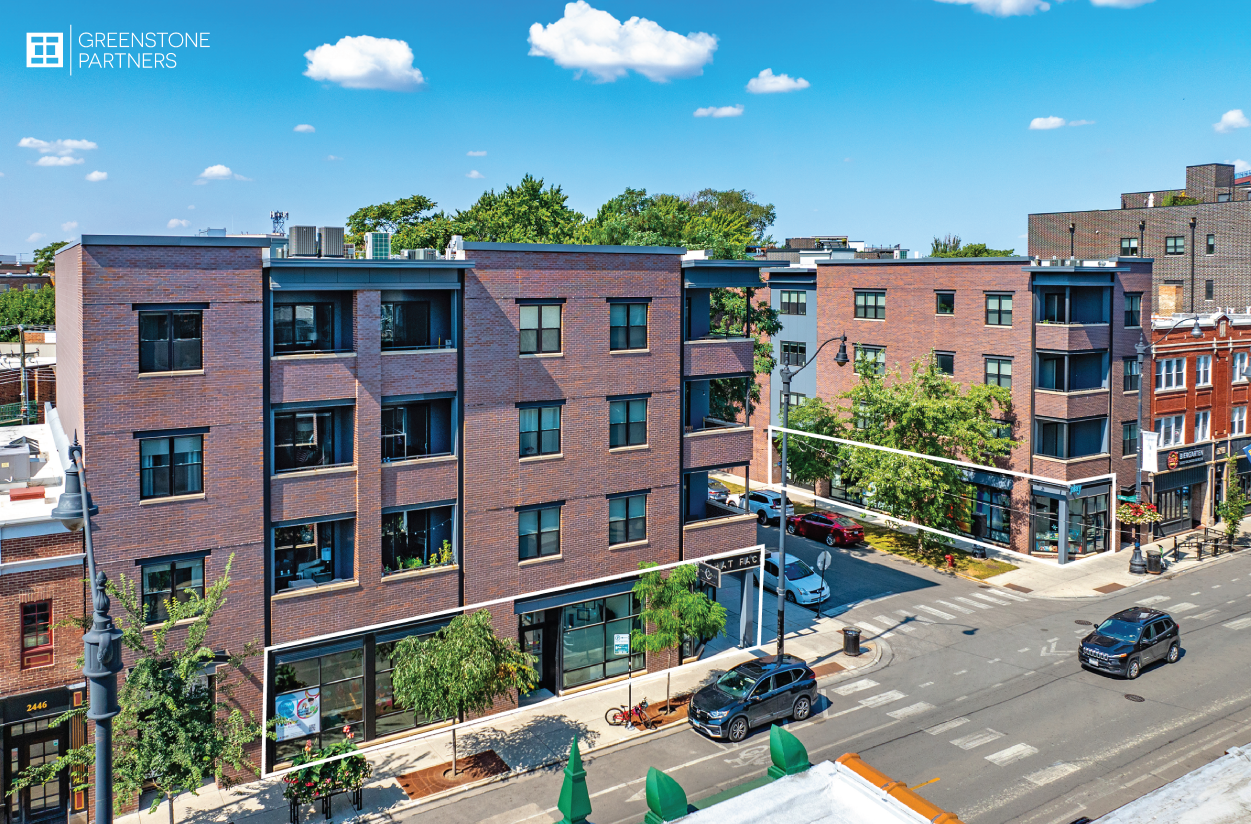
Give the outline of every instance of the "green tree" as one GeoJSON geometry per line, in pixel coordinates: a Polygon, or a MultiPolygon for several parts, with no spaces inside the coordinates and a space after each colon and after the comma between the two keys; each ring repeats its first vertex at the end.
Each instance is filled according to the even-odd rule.
{"type": "Polygon", "coordinates": [[[1172,206],[1195,205],[1200,204],[1204,201],[1198,198],[1190,197],[1184,191],[1179,193],[1173,193],[1165,195],[1161,205],[1165,207],[1172,206]]]}
{"type": "MultiPolygon", "coordinates": [[[[753,367],[756,374],[770,375],[775,365],[775,359],[770,338],[778,334],[782,327],[778,310],[772,308],[763,300],[755,300],[751,306],[751,335],[753,339],[753,367]]],[[[742,335],[749,297],[742,289],[713,289],[710,296],[711,326],[713,332],[729,335],[742,335]]],[[[710,382],[710,416],[731,422],[749,411],[744,409],[744,392],[740,379],[721,379],[710,382]]],[[[748,394],[752,408],[760,402],[760,383],[751,379],[748,394]]]]}
{"type": "MultiPolygon", "coordinates": [[[[829,442],[795,436],[788,438],[788,472],[794,482],[812,485],[838,474],[838,447],[829,442]]],[[[839,414],[820,397],[813,397],[791,407],[789,413],[789,428],[826,436],[840,437],[841,430],[839,414]]],[[[777,446],[780,451],[780,437],[776,437],[777,446]]]]}
{"type": "Polygon", "coordinates": [[[962,244],[959,236],[948,234],[943,238],[933,238],[929,257],[963,258],[980,257],[1006,257],[1015,255],[1015,249],[991,249],[984,243],[962,244]]]}
{"type": "MultiPolygon", "coordinates": [[[[511,639],[500,639],[493,631],[490,612],[481,610],[469,615],[459,615],[433,635],[423,640],[415,636],[407,637],[397,644],[393,656],[392,685],[397,703],[426,718],[463,720],[466,714],[485,712],[501,697],[513,698],[513,691],[528,692],[537,682],[533,656],[519,650],[511,639]]],[[[453,775],[457,770],[457,736],[453,726],[453,775]]]]}
{"type": "Polygon", "coordinates": [[[706,188],[692,195],[688,195],[685,199],[695,214],[700,215],[719,213],[741,216],[750,231],[755,242],[772,242],[766,232],[776,219],[776,211],[773,204],[761,204],[756,201],[754,193],[743,190],[718,190],[706,188]]]}
{"type": "Polygon", "coordinates": [[[584,216],[566,205],[567,197],[559,186],[553,185],[544,188],[544,181],[527,174],[516,187],[509,185],[499,194],[492,190],[484,193],[468,210],[457,212],[452,221],[457,233],[472,241],[557,244],[574,242],[579,227],[585,220],[584,216]]]}
{"type": "MultiPolygon", "coordinates": [[[[641,603],[640,620],[643,628],[631,631],[631,650],[655,654],[665,653],[667,666],[673,666],[672,656],[687,638],[707,639],[724,633],[727,613],[725,607],[714,601],[696,587],[699,577],[693,563],[672,568],[667,575],[658,570],[643,573],[632,590],[641,603]]],[[[666,710],[670,709],[670,690],[667,679],[666,690],[666,710]]],[[[640,569],[648,569],[658,565],[651,562],[640,562],[640,569]]]]}
{"type": "MultiPolygon", "coordinates": [[[[23,324],[31,326],[46,326],[51,327],[55,325],[55,291],[53,286],[45,285],[38,290],[11,289],[0,294],[0,326],[23,324]]],[[[0,333],[0,340],[15,341],[19,338],[16,329],[0,333]]]]}
{"type": "Polygon", "coordinates": [[[442,252],[455,231],[450,218],[442,211],[435,212],[438,203],[420,194],[390,202],[363,207],[352,213],[347,220],[347,241],[360,245],[366,232],[385,232],[393,234],[392,249],[402,249],[433,248],[442,252]]]}
{"type": "Polygon", "coordinates": [[[1236,455],[1231,455],[1226,459],[1225,477],[1227,481],[1227,488],[1225,500],[1217,508],[1217,512],[1223,522],[1227,540],[1231,547],[1239,531],[1241,522],[1245,516],[1248,499],[1242,488],[1237,471],[1237,459],[1236,455]]]}
{"type": "Polygon", "coordinates": [[[59,241],[51,243],[47,246],[39,248],[34,251],[35,271],[36,274],[44,274],[55,267],[55,255],[57,251],[69,243],[66,241],[59,241]]]}

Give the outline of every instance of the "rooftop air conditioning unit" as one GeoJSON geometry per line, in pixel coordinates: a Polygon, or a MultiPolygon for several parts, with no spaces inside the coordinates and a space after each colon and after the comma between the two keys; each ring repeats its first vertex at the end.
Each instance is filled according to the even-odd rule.
{"type": "Polygon", "coordinates": [[[404,260],[437,260],[437,254],[435,250],[431,248],[423,248],[419,249],[408,249],[402,250],[401,255],[404,260]]]}
{"type": "Polygon", "coordinates": [[[289,232],[288,255],[294,257],[317,257],[317,229],[313,226],[291,226],[289,232]]]}
{"type": "Polygon", "coordinates": [[[390,259],[391,234],[379,232],[367,232],[365,236],[365,258],[372,260],[386,260],[390,259]]]}
{"type": "Polygon", "coordinates": [[[344,256],[344,227],[324,227],[319,227],[320,245],[320,257],[330,257],[339,258],[344,256]]]}
{"type": "Polygon", "coordinates": [[[355,259],[355,244],[347,243],[344,246],[344,257],[351,259],[355,259]]]}

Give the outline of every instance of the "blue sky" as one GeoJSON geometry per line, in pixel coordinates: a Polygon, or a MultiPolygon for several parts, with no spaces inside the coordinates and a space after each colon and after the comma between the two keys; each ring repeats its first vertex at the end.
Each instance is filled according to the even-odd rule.
{"type": "Polygon", "coordinates": [[[748,189],[777,208],[774,238],[823,232],[926,250],[931,236],[949,233],[1022,252],[1029,212],[1116,207],[1119,192],[1183,186],[1185,165],[1251,157],[1249,121],[1231,110],[1251,110],[1241,10],[1235,0],[1064,0],[927,0],[826,0],[770,3],[596,0],[568,11],[563,2],[404,2],[377,12],[339,2],[67,3],[21,4],[6,10],[0,58],[0,253],[12,254],[83,233],[188,234],[208,226],[265,232],[270,209],[288,210],[293,224],[339,224],[359,206],[421,192],[449,210],[468,207],[481,192],[533,174],[563,187],[574,207],[588,214],[627,186],[682,194],[707,187],[748,189]],[[130,53],[175,51],[177,68],[85,68],[77,60],[117,49],[75,47],[75,70],[26,67],[26,32],[66,32],[80,42],[84,32],[209,32],[208,48],[129,48],[130,53]],[[746,84],[766,69],[806,89],[752,94],[746,84]],[[1035,117],[1092,123],[1031,130],[1035,117]],[[735,116],[694,116],[699,110],[740,107],[735,116]]]}

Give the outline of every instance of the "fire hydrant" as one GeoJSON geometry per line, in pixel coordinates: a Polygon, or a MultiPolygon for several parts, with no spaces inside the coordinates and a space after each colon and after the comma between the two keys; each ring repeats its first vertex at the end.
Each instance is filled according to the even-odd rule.
{"type": "Polygon", "coordinates": [[[954,569],[954,557],[950,554],[944,555],[946,563],[948,569],[954,569]]]}

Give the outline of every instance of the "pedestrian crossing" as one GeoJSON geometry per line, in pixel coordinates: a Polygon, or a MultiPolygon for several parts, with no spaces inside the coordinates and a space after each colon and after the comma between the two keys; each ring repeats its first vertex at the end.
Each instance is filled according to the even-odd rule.
{"type": "Polygon", "coordinates": [[[852,620],[850,624],[860,629],[864,637],[889,637],[896,633],[912,634],[924,626],[944,622],[966,622],[974,619],[965,617],[980,615],[999,606],[1010,606],[1015,602],[1026,602],[1030,600],[1015,594],[1003,593],[990,594],[976,591],[968,596],[950,595],[927,604],[918,604],[908,609],[896,609],[890,614],[883,613],[868,618],[852,620]]]}

